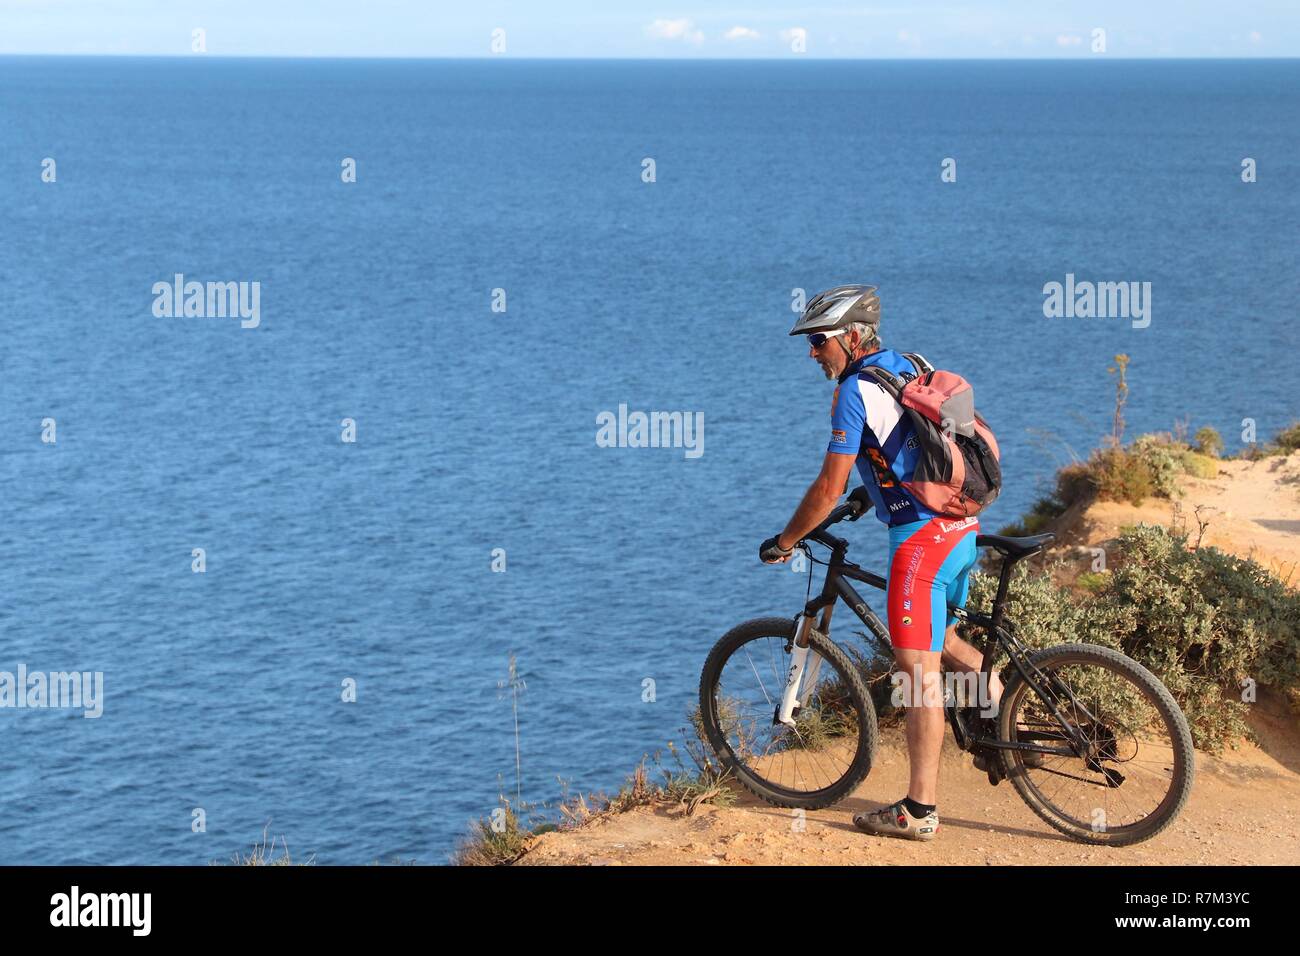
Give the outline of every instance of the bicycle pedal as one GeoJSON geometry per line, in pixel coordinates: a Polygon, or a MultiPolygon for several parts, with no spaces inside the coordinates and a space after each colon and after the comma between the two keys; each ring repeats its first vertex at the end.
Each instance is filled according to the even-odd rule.
{"type": "Polygon", "coordinates": [[[986,772],[991,785],[995,786],[1004,778],[997,755],[985,752],[979,752],[974,755],[973,763],[976,769],[986,772]]]}

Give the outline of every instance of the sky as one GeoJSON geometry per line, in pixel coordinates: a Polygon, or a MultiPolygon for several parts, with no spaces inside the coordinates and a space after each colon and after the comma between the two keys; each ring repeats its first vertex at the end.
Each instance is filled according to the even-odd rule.
{"type": "Polygon", "coordinates": [[[1001,58],[1178,57],[1300,57],[1300,0],[915,0],[873,4],[843,0],[811,0],[805,5],[779,0],[652,0],[474,0],[4,0],[0,0],[0,54],[192,55],[196,30],[202,30],[203,52],[209,56],[527,57],[634,58],[1001,58]]]}

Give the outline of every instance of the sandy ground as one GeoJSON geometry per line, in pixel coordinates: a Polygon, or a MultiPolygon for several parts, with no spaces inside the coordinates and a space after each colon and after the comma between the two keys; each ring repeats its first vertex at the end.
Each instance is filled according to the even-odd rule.
{"type": "MultiPolygon", "coordinates": [[[[1264,694],[1249,718],[1261,746],[1242,741],[1219,757],[1197,752],[1197,774],[1191,797],[1180,818],[1166,832],[1146,842],[1121,849],[1078,844],[1047,826],[1025,805],[1008,781],[994,787],[947,735],[941,767],[938,838],[929,844],[874,837],[856,830],[851,815],[890,803],[907,793],[907,757],[901,730],[884,731],[875,768],[853,796],[833,808],[807,812],[800,821],[795,811],[773,807],[743,793],[733,807],[701,806],[692,816],[670,807],[645,807],[597,821],[577,830],[548,833],[538,837],[518,865],[732,865],[771,864],[894,865],[901,864],[1168,865],[1191,864],[1244,865],[1300,865],[1300,718],[1279,695],[1264,694]]],[[[1255,461],[1223,461],[1216,479],[1184,479],[1184,496],[1174,502],[1153,498],[1140,507],[1107,502],[1091,505],[1063,536],[1057,556],[1075,549],[1087,571],[1087,550],[1117,537],[1122,526],[1140,523],[1182,524],[1195,540],[1199,520],[1208,521],[1201,543],[1258,561],[1293,586],[1300,586],[1300,453],[1255,461]]]]}
{"type": "Polygon", "coordinates": [[[1189,803],[1171,828],[1147,842],[1119,849],[1078,844],[1046,825],[1027,807],[1006,780],[994,787],[947,736],[941,769],[938,837],[930,844],[864,835],[852,825],[852,814],[893,802],[907,791],[907,756],[900,729],[885,731],[874,769],[852,797],[832,808],[807,812],[801,822],[792,810],[773,807],[745,794],[733,807],[702,806],[690,817],[674,807],[644,807],[595,822],[579,830],[542,834],[517,865],[1133,865],[1300,865],[1300,736],[1296,732],[1296,716],[1274,701],[1259,718],[1263,748],[1244,743],[1218,757],[1197,752],[1197,773],[1189,803]]]}

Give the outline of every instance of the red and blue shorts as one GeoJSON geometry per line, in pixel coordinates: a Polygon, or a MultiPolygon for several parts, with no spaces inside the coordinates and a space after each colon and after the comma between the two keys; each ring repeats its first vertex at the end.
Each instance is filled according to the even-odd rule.
{"type": "Polygon", "coordinates": [[[893,648],[942,651],[946,628],[957,620],[947,609],[948,604],[963,608],[967,599],[969,576],[977,561],[976,537],[978,533],[978,519],[937,517],[890,527],[890,556],[886,595],[888,626],[893,648]]]}

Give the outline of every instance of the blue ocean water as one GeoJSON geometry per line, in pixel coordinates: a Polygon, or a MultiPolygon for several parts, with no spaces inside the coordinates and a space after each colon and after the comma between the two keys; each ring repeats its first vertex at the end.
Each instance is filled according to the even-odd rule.
{"type": "MultiPolygon", "coordinates": [[[[201,864],[247,850],[264,829],[321,863],[444,862],[468,823],[516,791],[514,716],[498,685],[516,654],[523,799],[553,803],[564,790],[614,790],[642,755],[681,735],[706,650],[740,619],[799,608],[806,578],[756,561],[758,541],[782,528],[826,448],[830,386],[788,331],[792,291],[866,280],[881,285],[884,341],[966,374],[1001,441],[1008,487],[983,524],[994,528],[1019,516],[1073,451],[1083,456],[1110,429],[1112,356],[1130,354],[1129,432],[1214,424],[1236,449],[1245,417],[1267,438],[1294,418],[1300,159],[1300,61],[816,62],[315,61],[0,57],[0,468],[7,507],[0,531],[0,671],[102,671],[103,716],[58,709],[0,709],[0,863],[201,864]],[[155,317],[153,285],[179,273],[200,281],[259,281],[262,320],[155,317]],[[1078,279],[1152,282],[1151,320],[1044,318],[1043,285],[1078,279]],[[597,447],[596,416],[619,408],[704,413],[703,450],[597,447]],[[957,182],[940,182],[943,159],[957,159],[957,182]],[[1258,182],[1240,181],[1244,157],[1257,161],[1258,182]],[[345,157],[356,159],[357,183],[340,181],[345,157]],[[192,573],[192,549],[206,549],[206,573],[192,573]],[[341,441],[343,419],[356,422],[356,442],[341,441]]],[[[887,547],[882,525],[868,520],[850,528],[854,558],[877,566],[887,547]]]]}

